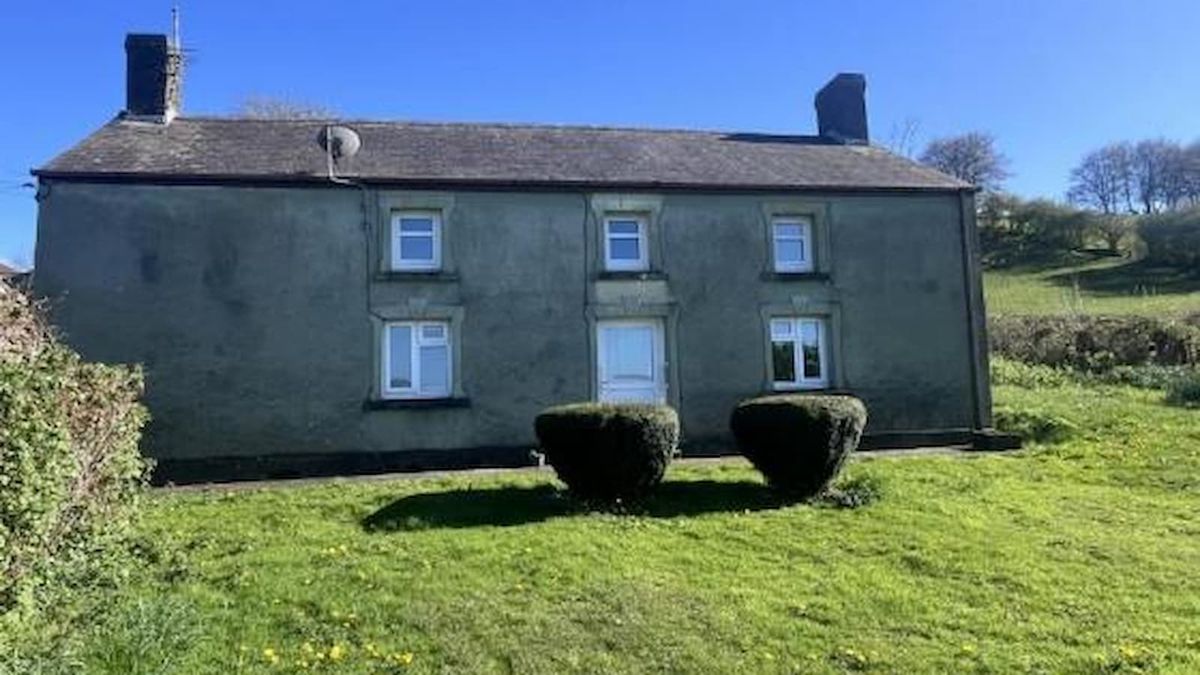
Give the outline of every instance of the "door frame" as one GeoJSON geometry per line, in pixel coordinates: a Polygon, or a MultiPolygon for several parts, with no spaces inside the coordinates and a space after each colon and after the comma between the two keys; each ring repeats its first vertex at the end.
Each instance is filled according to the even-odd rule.
{"type": "Polygon", "coordinates": [[[667,370],[667,404],[681,411],[683,388],[681,382],[682,363],[679,343],[680,331],[680,314],[678,305],[670,300],[665,289],[650,289],[651,293],[644,294],[636,302],[629,300],[623,292],[615,298],[606,287],[627,282],[606,281],[592,284],[589,290],[589,303],[584,312],[587,325],[582,338],[587,347],[585,368],[587,375],[587,394],[592,401],[598,401],[599,394],[597,323],[610,320],[657,320],[662,322],[667,370]],[[596,295],[602,290],[602,296],[609,296],[602,300],[596,295]]]}
{"type": "Polygon", "coordinates": [[[653,330],[652,347],[656,364],[654,384],[661,393],[657,402],[664,404],[671,404],[673,390],[673,366],[668,345],[666,320],[659,316],[627,316],[625,317],[598,318],[594,321],[592,329],[592,370],[594,374],[593,400],[600,401],[604,385],[602,378],[604,367],[601,361],[603,354],[603,331],[607,328],[623,326],[636,327],[649,327],[653,330]]]}

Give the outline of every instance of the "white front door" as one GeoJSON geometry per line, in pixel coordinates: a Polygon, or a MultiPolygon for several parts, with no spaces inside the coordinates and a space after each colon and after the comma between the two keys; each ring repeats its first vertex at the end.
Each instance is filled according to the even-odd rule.
{"type": "Polygon", "coordinates": [[[599,387],[598,396],[600,401],[627,402],[667,403],[666,369],[662,324],[659,320],[606,320],[597,323],[597,348],[599,387]]]}

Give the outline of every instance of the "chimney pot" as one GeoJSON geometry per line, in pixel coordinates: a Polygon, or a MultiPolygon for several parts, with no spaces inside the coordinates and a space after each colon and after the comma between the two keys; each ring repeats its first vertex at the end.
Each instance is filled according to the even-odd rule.
{"type": "Polygon", "coordinates": [[[127,61],[126,115],[140,117],[152,117],[166,123],[178,114],[180,107],[182,71],[182,56],[176,45],[172,45],[165,34],[127,34],[125,42],[127,61]]]}
{"type": "Polygon", "coordinates": [[[831,80],[816,94],[815,103],[817,112],[819,135],[847,144],[867,144],[869,140],[865,99],[866,81],[864,75],[857,73],[840,73],[831,80]]]}

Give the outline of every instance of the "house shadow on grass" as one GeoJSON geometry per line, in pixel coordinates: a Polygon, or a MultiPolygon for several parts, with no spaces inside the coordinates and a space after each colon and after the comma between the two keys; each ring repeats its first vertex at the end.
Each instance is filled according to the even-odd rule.
{"type": "Polygon", "coordinates": [[[540,522],[553,518],[596,512],[618,513],[653,518],[669,518],[717,512],[758,511],[779,508],[791,504],[760,483],[744,481],[735,482],[700,480],[662,483],[648,498],[631,503],[614,506],[598,506],[575,499],[566,492],[549,485],[530,487],[511,486],[485,489],[462,489],[405,496],[379,509],[362,520],[362,528],[368,532],[385,532],[448,528],[503,527],[540,522]]]}

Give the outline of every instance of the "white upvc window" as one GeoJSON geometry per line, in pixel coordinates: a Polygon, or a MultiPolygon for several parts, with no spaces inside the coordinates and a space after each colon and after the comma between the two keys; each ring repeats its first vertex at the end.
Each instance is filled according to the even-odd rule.
{"type": "Polygon", "coordinates": [[[612,271],[644,271],[649,269],[647,246],[647,227],[645,219],[637,216],[611,216],[605,218],[604,226],[605,230],[605,269],[612,271]]]}
{"type": "Polygon", "coordinates": [[[450,326],[448,322],[395,322],[386,324],[384,330],[382,362],[383,377],[382,392],[384,398],[398,399],[415,398],[444,398],[450,396],[452,376],[450,340],[450,326]]]}
{"type": "Polygon", "coordinates": [[[812,220],[807,217],[777,217],[772,222],[773,251],[775,271],[785,273],[808,272],[813,271],[812,230],[812,220]]]}
{"type": "Polygon", "coordinates": [[[770,322],[772,376],[774,390],[813,389],[825,388],[829,386],[827,324],[823,319],[811,317],[773,318],[770,322]]]}
{"type": "Polygon", "coordinates": [[[441,269],[442,226],[440,213],[433,211],[397,211],[392,214],[392,238],[391,257],[392,269],[398,271],[435,271],[441,269]]]}

